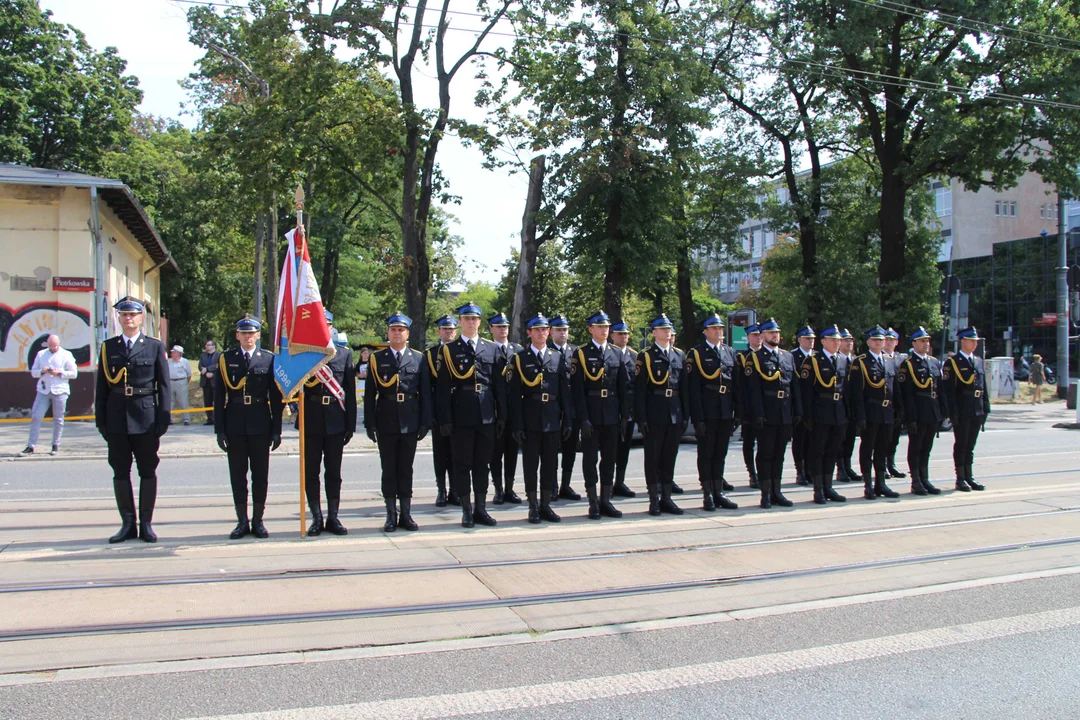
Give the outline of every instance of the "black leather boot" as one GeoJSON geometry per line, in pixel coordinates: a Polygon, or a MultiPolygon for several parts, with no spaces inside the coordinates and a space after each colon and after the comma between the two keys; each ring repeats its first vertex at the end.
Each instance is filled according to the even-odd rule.
{"type": "Polygon", "coordinates": [[[720,484],[720,488],[721,492],[734,492],[734,486],[729,483],[721,476],[720,484]]]}
{"type": "Polygon", "coordinates": [[[831,475],[823,477],[824,487],[824,495],[827,501],[842,503],[846,501],[846,497],[841,495],[834,490],[831,475]]]}
{"type": "Polygon", "coordinates": [[[824,505],[827,503],[824,492],[824,479],[822,475],[813,476],[813,504],[824,505]]]}
{"type": "Polygon", "coordinates": [[[119,531],[109,538],[109,543],[114,544],[138,537],[138,529],[133,492],[130,479],[122,479],[114,477],[113,481],[114,487],[114,494],[119,512],[122,520],[122,525],[119,531]]]}
{"type": "Polygon", "coordinates": [[[889,457],[887,464],[887,473],[888,477],[900,479],[907,477],[907,475],[896,468],[894,457],[889,457]]]}
{"type": "Polygon", "coordinates": [[[601,486],[601,497],[599,505],[599,509],[602,516],[612,518],[621,518],[624,514],[614,506],[611,501],[613,488],[612,486],[601,486]]]}
{"type": "Polygon", "coordinates": [[[504,495],[504,502],[511,504],[522,504],[522,499],[513,489],[513,478],[507,478],[504,495]]]}
{"type": "Polygon", "coordinates": [[[474,500],[473,519],[474,523],[486,526],[495,526],[498,522],[489,515],[486,509],[486,498],[476,494],[474,500]]]}
{"type": "Polygon", "coordinates": [[[855,472],[851,464],[850,458],[845,459],[845,469],[850,481],[853,482],[863,482],[863,476],[855,472]]]}
{"type": "Polygon", "coordinates": [[[256,538],[265,539],[270,536],[263,522],[263,518],[265,506],[264,504],[254,504],[251,522],[251,532],[256,538]]]}
{"type": "Polygon", "coordinates": [[[462,502],[461,497],[453,489],[449,489],[447,496],[447,503],[452,506],[462,507],[462,502]]]}
{"type": "Polygon", "coordinates": [[[236,516],[239,522],[230,534],[229,538],[234,540],[242,538],[250,533],[250,525],[248,517],[246,505],[235,505],[236,516]]]}
{"type": "Polygon", "coordinates": [[[398,526],[408,531],[417,531],[419,528],[417,524],[413,519],[411,515],[411,498],[399,498],[400,512],[398,516],[398,526]]]}
{"type": "Polygon", "coordinates": [[[435,502],[435,506],[441,508],[447,506],[447,495],[445,487],[445,483],[437,483],[437,497],[435,502]]]}
{"type": "Polygon", "coordinates": [[[752,489],[760,489],[759,479],[756,471],[752,469],[748,469],[749,479],[749,487],[752,489]]]}
{"type": "Polygon", "coordinates": [[[397,516],[396,499],[390,498],[384,501],[386,512],[386,518],[383,527],[383,532],[394,532],[397,527],[397,516]]]}
{"type": "Polygon", "coordinates": [[[894,491],[886,485],[885,480],[884,473],[877,473],[875,478],[874,489],[875,494],[879,497],[894,498],[898,498],[899,494],[894,491]]]}
{"type": "Polygon", "coordinates": [[[661,515],[661,512],[659,504],[660,500],[660,495],[659,488],[655,485],[648,485],[649,503],[648,514],[652,516],[657,516],[661,515]]]}
{"type": "Polygon", "coordinates": [[[309,505],[311,510],[312,522],[305,534],[310,537],[319,537],[325,528],[324,521],[319,498],[309,498],[309,505]]]}
{"type": "Polygon", "coordinates": [[[561,522],[561,517],[551,508],[550,504],[552,497],[550,491],[543,491],[541,495],[541,501],[539,511],[539,518],[545,521],[552,522],[561,522]]]}
{"type": "Polygon", "coordinates": [[[588,518],[595,520],[601,519],[597,491],[595,486],[587,486],[586,489],[588,500],[588,518]]]}
{"type": "Polygon", "coordinates": [[[797,472],[796,484],[800,486],[809,486],[813,484],[808,474],[801,464],[795,468],[797,472]]]}
{"type": "Polygon", "coordinates": [[[157,480],[156,475],[141,479],[140,484],[139,511],[139,536],[144,542],[153,543],[157,542],[157,537],[152,527],[152,520],[156,501],[157,487],[157,480]]]}
{"type": "Polygon", "coordinates": [[[613,496],[631,498],[636,497],[636,492],[628,488],[625,484],[626,483],[621,481],[615,483],[612,492],[613,496]]]}
{"type": "Polygon", "coordinates": [[[911,492],[913,495],[924,496],[928,495],[928,491],[923,487],[919,471],[913,467],[911,469],[911,492]]]}
{"type": "Polygon", "coordinates": [[[493,504],[497,505],[501,505],[505,502],[503,486],[503,482],[501,478],[497,479],[492,477],[493,488],[494,486],[493,504]]]}
{"type": "Polygon", "coordinates": [[[703,502],[702,509],[706,511],[713,512],[716,510],[716,506],[713,488],[713,484],[708,482],[701,482],[702,488],[703,502]]]}
{"type": "Polygon", "coordinates": [[[848,482],[850,481],[844,468],[842,462],[838,462],[835,472],[835,482],[848,482]]]}
{"type": "Polygon", "coordinates": [[[571,488],[571,473],[564,471],[562,474],[560,489],[558,495],[559,498],[575,501],[581,500],[581,496],[571,488]]]}
{"type": "Polygon", "coordinates": [[[471,500],[466,496],[462,496],[458,499],[462,508],[462,516],[461,525],[465,528],[473,528],[474,526],[473,512],[471,500]]]}
{"type": "Polygon", "coordinates": [[[659,506],[660,512],[676,515],[683,515],[684,511],[675,504],[671,497],[674,487],[674,483],[665,483],[662,487],[662,491],[659,506]]]}
{"type": "Polygon", "coordinates": [[[684,489],[673,481],[670,485],[670,494],[684,494],[684,489]]]}
{"type": "Polygon", "coordinates": [[[723,492],[717,490],[714,485],[713,494],[713,499],[716,507],[722,509],[738,509],[738,505],[727,497],[723,492]]]}
{"type": "Polygon", "coordinates": [[[972,468],[969,464],[966,469],[965,478],[966,483],[972,490],[979,491],[985,490],[985,486],[975,481],[972,468]]]}
{"type": "Polygon", "coordinates": [[[928,464],[924,464],[920,469],[920,480],[930,495],[937,495],[941,494],[941,489],[936,487],[931,483],[928,468],[928,464]]]}
{"type": "Polygon", "coordinates": [[[326,531],[339,536],[347,535],[348,531],[341,523],[339,518],[340,498],[337,498],[328,500],[328,512],[325,527],[326,531]]]}
{"type": "Polygon", "coordinates": [[[538,504],[534,496],[530,496],[528,502],[528,514],[527,521],[531,524],[538,524],[541,522],[538,504]]]}
{"type": "Polygon", "coordinates": [[[873,500],[877,498],[874,488],[873,475],[866,467],[862,467],[862,477],[864,485],[864,499],[873,500]]]}
{"type": "Polygon", "coordinates": [[[772,504],[784,507],[789,507],[793,506],[793,502],[786,498],[781,491],[781,477],[778,475],[772,478],[771,484],[772,504]]]}
{"type": "Polygon", "coordinates": [[[763,509],[770,509],[772,506],[772,497],[770,488],[761,488],[761,496],[759,505],[763,509]]]}

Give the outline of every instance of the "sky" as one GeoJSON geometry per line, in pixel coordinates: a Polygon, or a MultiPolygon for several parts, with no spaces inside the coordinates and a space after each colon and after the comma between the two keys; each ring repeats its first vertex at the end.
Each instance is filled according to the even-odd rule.
{"type": "MultiPolygon", "coordinates": [[[[51,11],[55,20],[78,27],[97,51],[113,45],[127,62],[127,73],[138,77],[145,98],[139,108],[142,112],[177,119],[192,128],[198,120],[193,114],[183,114],[187,96],[179,83],[192,72],[203,51],[189,43],[185,9],[191,5],[173,0],[39,0],[41,7],[51,11]]],[[[452,204],[444,208],[458,220],[453,232],[464,239],[461,261],[468,281],[497,281],[512,248],[517,248],[528,181],[526,173],[511,174],[508,169],[484,170],[482,154],[449,136],[441,142],[437,160],[450,184],[449,191],[461,198],[460,206],[452,204]]],[[[483,121],[484,111],[474,107],[473,100],[477,84],[464,67],[452,84],[451,114],[473,122],[483,121]]],[[[427,107],[437,106],[437,89],[432,68],[418,67],[417,99],[427,107]]],[[[449,32],[448,55],[474,41],[472,32],[449,32]]],[[[452,24],[462,28],[476,27],[476,20],[466,17],[455,17],[452,24]]]]}

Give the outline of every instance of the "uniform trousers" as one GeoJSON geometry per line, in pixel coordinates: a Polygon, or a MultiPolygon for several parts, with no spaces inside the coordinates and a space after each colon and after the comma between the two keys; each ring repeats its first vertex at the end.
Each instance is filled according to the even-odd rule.
{"type": "Polygon", "coordinates": [[[840,424],[826,424],[816,421],[811,431],[807,451],[807,458],[808,468],[812,478],[821,477],[831,479],[835,469],[838,454],[846,436],[848,423],[840,424]]]}
{"type": "Polygon", "coordinates": [[[619,439],[619,425],[594,425],[589,439],[582,438],[581,444],[582,452],[582,469],[586,488],[595,488],[598,480],[603,487],[613,487],[616,461],[619,439]],[[599,475],[596,469],[599,460],[599,475]]]}
{"type": "Polygon", "coordinates": [[[454,491],[464,498],[468,498],[471,491],[478,498],[485,501],[488,488],[488,479],[489,465],[495,440],[495,424],[488,424],[470,427],[462,427],[454,426],[451,434],[453,467],[451,486],[454,491]]]}
{"type": "Polygon", "coordinates": [[[529,502],[537,502],[538,482],[541,492],[547,492],[551,497],[558,493],[558,452],[562,442],[560,431],[541,432],[525,430],[525,443],[522,447],[525,489],[529,502]]]}
{"type": "Polygon", "coordinates": [[[417,440],[417,433],[391,433],[379,432],[377,436],[382,471],[381,486],[384,500],[394,500],[400,498],[411,499],[413,492],[413,469],[417,440]]]}
{"type": "Polygon", "coordinates": [[[762,489],[767,488],[769,483],[782,477],[783,468],[787,446],[792,437],[793,426],[789,424],[767,425],[761,428],[755,428],[758,448],[756,458],[757,472],[762,489]]]}
{"type": "Polygon", "coordinates": [[[438,431],[431,433],[433,456],[433,463],[437,487],[446,489],[446,479],[448,474],[452,475],[452,454],[451,450],[452,442],[451,438],[444,436],[438,431]]]}
{"type": "Polygon", "coordinates": [[[897,451],[899,441],[904,423],[903,419],[901,417],[897,417],[892,429],[888,449],[888,459],[894,459],[897,451]]]}
{"type": "Polygon", "coordinates": [[[860,435],[859,455],[860,467],[865,481],[868,477],[871,468],[878,474],[884,475],[886,470],[887,456],[893,428],[893,422],[867,421],[860,435]]]}
{"type": "Polygon", "coordinates": [[[618,442],[618,448],[616,460],[615,482],[619,484],[625,484],[626,470],[628,466],[630,452],[635,423],[632,421],[627,424],[626,432],[620,435],[618,442]]]}
{"type": "Polygon", "coordinates": [[[858,434],[857,428],[855,422],[849,421],[846,425],[845,437],[838,454],[838,459],[842,459],[849,465],[855,448],[856,441],[858,434]]]}
{"type": "Polygon", "coordinates": [[[755,459],[755,444],[758,430],[754,427],[752,423],[746,422],[741,425],[741,431],[742,449],[745,465],[748,471],[752,471],[756,468],[755,459]]]}
{"type": "Polygon", "coordinates": [[[649,425],[649,432],[644,441],[644,465],[646,484],[650,487],[673,483],[674,479],[674,469],[682,433],[682,424],[664,423],[649,425]]]}
{"type": "Polygon", "coordinates": [[[339,501],[342,482],[341,469],[344,444],[344,434],[305,435],[305,486],[308,503],[312,509],[319,507],[321,494],[320,489],[320,470],[325,461],[324,483],[328,505],[339,501]]]}
{"type": "Polygon", "coordinates": [[[560,449],[561,455],[561,468],[563,476],[569,481],[569,477],[572,475],[576,458],[580,429],[580,422],[575,420],[573,424],[573,428],[569,439],[562,441],[560,449]]]}
{"type": "Polygon", "coordinates": [[[490,470],[491,478],[496,487],[501,487],[505,478],[505,487],[507,491],[512,490],[517,467],[519,450],[518,444],[513,438],[511,433],[507,428],[501,437],[496,437],[493,446],[493,453],[490,464],[490,470]]]}
{"type": "MultiPolygon", "coordinates": [[[[909,433],[908,442],[907,459],[909,470],[921,473],[928,467],[929,459],[937,432],[940,426],[938,422],[928,423],[918,422],[915,433],[909,433]]],[[[923,480],[928,479],[923,476],[923,480]]]]}
{"type": "Polygon", "coordinates": [[[705,435],[697,440],[697,464],[699,479],[703,486],[708,482],[718,486],[714,488],[717,492],[723,489],[719,486],[723,478],[730,439],[735,424],[730,420],[705,420],[705,435]]]}
{"type": "Polygon", "coordinates": [[[134,434],[117,434],[109,433],[107,437],[108,447],[108,461],[116,479],[130,481],[133,459],[140,478],[156,477],[156,469],[159,463],[158,451],[160,439],[154,430],[146,433],[134,434]]]}
{"type": "Polygon", "coordinates": [[[227,453],[234,505],[247,507],[248,491],[247,475],[250,467],[251,483],[251,493],[253,504],[257,506],[264,506],[267,498],[270,443],[270,434],[258,434],[254,435],[227,435],[228,449],[227,453]]]}
{"type": "Polygon", "coordinates": [[[202,387],[203,407],[209,408],[206,413],[208,423],[213,423],[214,389],[211,383],[202,387]]]}
{"type": "Polygon", "coordinates": [[[804,425],[800,423],[793,425],[791,445],[794,462],[800,471],[805,472],[808,470],[806,463],[805,451],[808,433],[804,425]]]}
{"type": "Polygon", "coordinates": [[[958,476],[962,473],[971,473],[974,457],[974,450],[978,436],[983,424],[984,416],[975,417],[958,417],[953,429],[954,437],[953,459],[958,476]]]}

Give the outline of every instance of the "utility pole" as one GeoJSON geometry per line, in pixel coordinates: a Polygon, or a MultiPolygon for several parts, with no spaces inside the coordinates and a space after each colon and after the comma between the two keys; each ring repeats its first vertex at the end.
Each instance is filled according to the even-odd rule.
{"type": "Polygon", "coordinates": [[[1058,227],[1059,261],[1057,271],[1057,394],[1058,398],[1067,398],[1069,382],[1069,333],[1070,323],[1069,319],[1068,288],[1067,276],[1068,272],[1067,229],[1065,198],[1059,189],[1058,196],[1058,227]]]}

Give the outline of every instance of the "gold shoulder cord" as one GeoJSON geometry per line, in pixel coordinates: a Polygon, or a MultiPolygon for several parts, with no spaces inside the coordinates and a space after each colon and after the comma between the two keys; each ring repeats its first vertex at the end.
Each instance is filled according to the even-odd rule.
{"type": "Polygon", "coordinates": [[[103,343],[99,355],[99,364],[102,368],[107,381],[111,385],[116,385],[122,382],[126,383],[127,375],[127,367],[122,368],[114,374],[110,374],[106,351],[105,343],[103,343]]]}
{"type": "Polygon", "coordinates": [[[429,351],[424,352],[427,358],[427,361],[431,374],[433,378],[437,377],[438,373],[434,360],[435,353],[429,351]]]}
{"type": "Polygon", "coordinates": [[[400,373],[397,373],[384,382],[380,377],[377,368],[376,354],[371,354],[369,362],[371,367],[370,372],[378,386],[387,389],[394,385],[395,389],[395,393],[400,381],[400,373]]]}
{"type": "Polygon", "coordinates": [[[602,357],[602,363],[599,371],[595,376],[589,373],[583,350],[580,346],[578,349],[578,356],[582,372],[587,380],[594,382],[598,381],[604,376],[606,368],[602,357]]]}
{"type": "Polygon", "coordinates": [[[920,382],[917,377],[909,357],[905,362],[909,372],[909,375],[916,388],[921,389],[926,389],[930,387],[933,379],[932,375],[928,375],[928,377],[924,382],[920,382]]]}
{"type": "Polygon", "coordinates": [[[647,350],[642,353],[645,355],[645,363],[647,370],[647,374],[650,382],[655,385],[662,385],[666,386],[670,377],[670,364],[667,372],[661,380],[656,380],[653,376],[651,365],[651,355],[647,350]]]}
{"type": "Polygon", "coordinates": [[[523,384],[527,387],[535,387],[543,382],[543,372],[538,372],[536,377],[534,380],[530,381],[526,378],[522,368],[520,359],[521,353],[514,354],[514,360],[518,374],[523,384]]]}
{"type": "Polygon", "coordinates": [[[304,387],[314,387],[321,382],[317,375],[314,375],[304,383],[304,387]]]}
{"type": "Polygon", "coordinates": [[[885,385],[886,379],[884,376],[881,380],[875,383],[871,380],[871,376],[866,367],[864,359],[860,359],[859,363],[861,368],[865,383],[875,389],[880,389],[885,385]]]}
{"type": "Polygon", "coordinates": [[[781,373],[779,369],[770,375],[768,375],[761,369],[760,362],[755,352],[750,355],[752,355],[755,368],[759,375],[766,381],[775,381],[781,379],[781,373]]]}
{"type": "Polygon", "coordinates": [[[462,374],[458,372],[454,366],[448,345],[444,344],[442,347],[442,351],[444,356],[444,361],[453,377],[458,380],[466,380],[474,376],[476,368],[475,361],[468,371],[462,374]]]}
{"type": "Polygon", "coordinates": [[[955,357],[951,357],[950,362],[954,370],[955,375],[960,381],[966,385],[972,385],[975,379],[976,373],[973,368],[970,378],[965,379],[962,374],[956,363],[955,357]]]}
{"type": "Polygon", "coordinates": [[[811,359],[816,379],[821,386],[825,388],[831,388],[835,387],[837,381],[837,377],[835,374],[827,384],[821,376],[816,357],[816,355],[812,355],[811,359]]]}
{"type": "Polygon", "coordinates": [[[722,369],[722,363],[712,374],[708,374],[705,372],[701,362],[700,354],[696,348],[692,348],[690,351],[694,356],[698,370],[704,380],[714,380],[721,375],[722,369]]]}
{"type": "Polygon", "coordinates": [[[237,383],[235,385],[230,382],[226,367],[224,355],[223,353],[219,358],[219,367],[220,375],[227,389],[234,391],[241,390],[246,387],[246,375],[237,383]]]}

